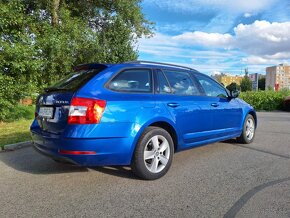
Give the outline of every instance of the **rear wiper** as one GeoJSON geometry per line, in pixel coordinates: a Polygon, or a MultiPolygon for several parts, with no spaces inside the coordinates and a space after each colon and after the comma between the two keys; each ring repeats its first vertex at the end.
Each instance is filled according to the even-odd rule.
{"type": "Polygon", "coordinates": [[[44,88],[45,93],[46,92],[59,91],[67,91],[70,89],[64,88],[50,87],[47,88],[44,88]]]}

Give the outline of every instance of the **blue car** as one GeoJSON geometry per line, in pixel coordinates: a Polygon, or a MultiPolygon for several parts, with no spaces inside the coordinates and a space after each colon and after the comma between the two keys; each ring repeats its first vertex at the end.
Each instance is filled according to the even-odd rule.
{"type": "Polygon", "coordinates": [[[30,127],[35,149],[57,161],[64,161],[87,167],[111,165],[125,165],[130,166],[135,174],[141,178],[151,180],[164,176],[171,166],[173,153],[202,145],[235,138],[241,143],[251,143],[254,139],[257,122],[256,113],[252,106],[237,98],[240,92],[236,91],[230,92],[210,77],[190,68],[176,65],[144,61],[137,61],[118,64],[88,64],[77,66],[74,72],[53,86],[45,89],[43,94],[37,97],[35,119],[30,127]]]}

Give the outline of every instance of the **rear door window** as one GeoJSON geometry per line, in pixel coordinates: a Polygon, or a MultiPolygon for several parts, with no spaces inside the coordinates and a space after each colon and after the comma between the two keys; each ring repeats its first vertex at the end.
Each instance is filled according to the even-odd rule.
{"type": "Polygon", "coordinates": [[[173,94],[180,95],[200,95],[199,91],[197,87],[193,82],[189,73],[185,72],[170,71],[164,70],[164,73],[168,80],[171,87],[171,90],[173,94]]]}
{"type": "Polygon", "coordinates": [[[158,88],[158,92],[161,94],[167,94],[172,93],[170,86],[166,78],[161,70],[157,70],[157,75],[159,87],[158,88]]]}
{"type": "Polygon", "coordinates": [[[114,91],[124,92],[151,93],[152,91],[152,74],[150,69],[127,69],[129,70],[125,70],[120,73],[109,82],[108,87],[110,89],[114,91]]]}

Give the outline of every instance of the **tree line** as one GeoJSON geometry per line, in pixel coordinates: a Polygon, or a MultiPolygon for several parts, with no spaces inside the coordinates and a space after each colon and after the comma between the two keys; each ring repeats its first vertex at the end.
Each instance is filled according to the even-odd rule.
{"type": "MultiPolygon", "coordinates": [[[[252,91],[252,82],[249,78],[248,76],[244,76],[244,77],[241,81],[240,85],[236,84],[238,83],[233,82],[227,86],[225,87],[230,91],[239,90],[243,92],[250,91],[252,91]]],[[[265,77],[263,77],[258,79],[258,90],[265,90],[265,77]]]]}

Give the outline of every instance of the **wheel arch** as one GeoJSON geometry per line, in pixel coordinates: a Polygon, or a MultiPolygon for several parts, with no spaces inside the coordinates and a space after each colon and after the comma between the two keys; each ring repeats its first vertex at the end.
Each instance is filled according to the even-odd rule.
{"type": "Polygon", "coordinates": [[[167,131],[170,135],[173,141],[174,145],[174,149],[175,151],[177,150],[178,140],[176,131],[173,126],[168,123],[169,122],[162,121],[158,121],[153,123],[152,123],[147,127],[151,126],[158,127],[163,129],[167,131]]]}
{"type": "Polygon", "coordinates": [[[248,114],[252,115],[255,121],[255,128],[257,128],[257,116],[255,111],[254,110],[250,110],[247,114],[248,114]]]}
{"type": "Polygon", "coordinates": [[[132,150],[131,157],[131,162],[136,148],[136,146],[142,134],[147,127],[152,126],[159,127],[164,129],[171,135],[174,145],[174,150],[176,151],[178,148],[178,144],[180,144],[180,140],[181,140],[178,136],[178,130],[173,126],[175,126],[174,122],[171,121],[166,118],[154,118],[156,119],[152,119],[141,126],[139,130],[135,136],[135,138],[133,142],[131,152],[132,150]]]}

